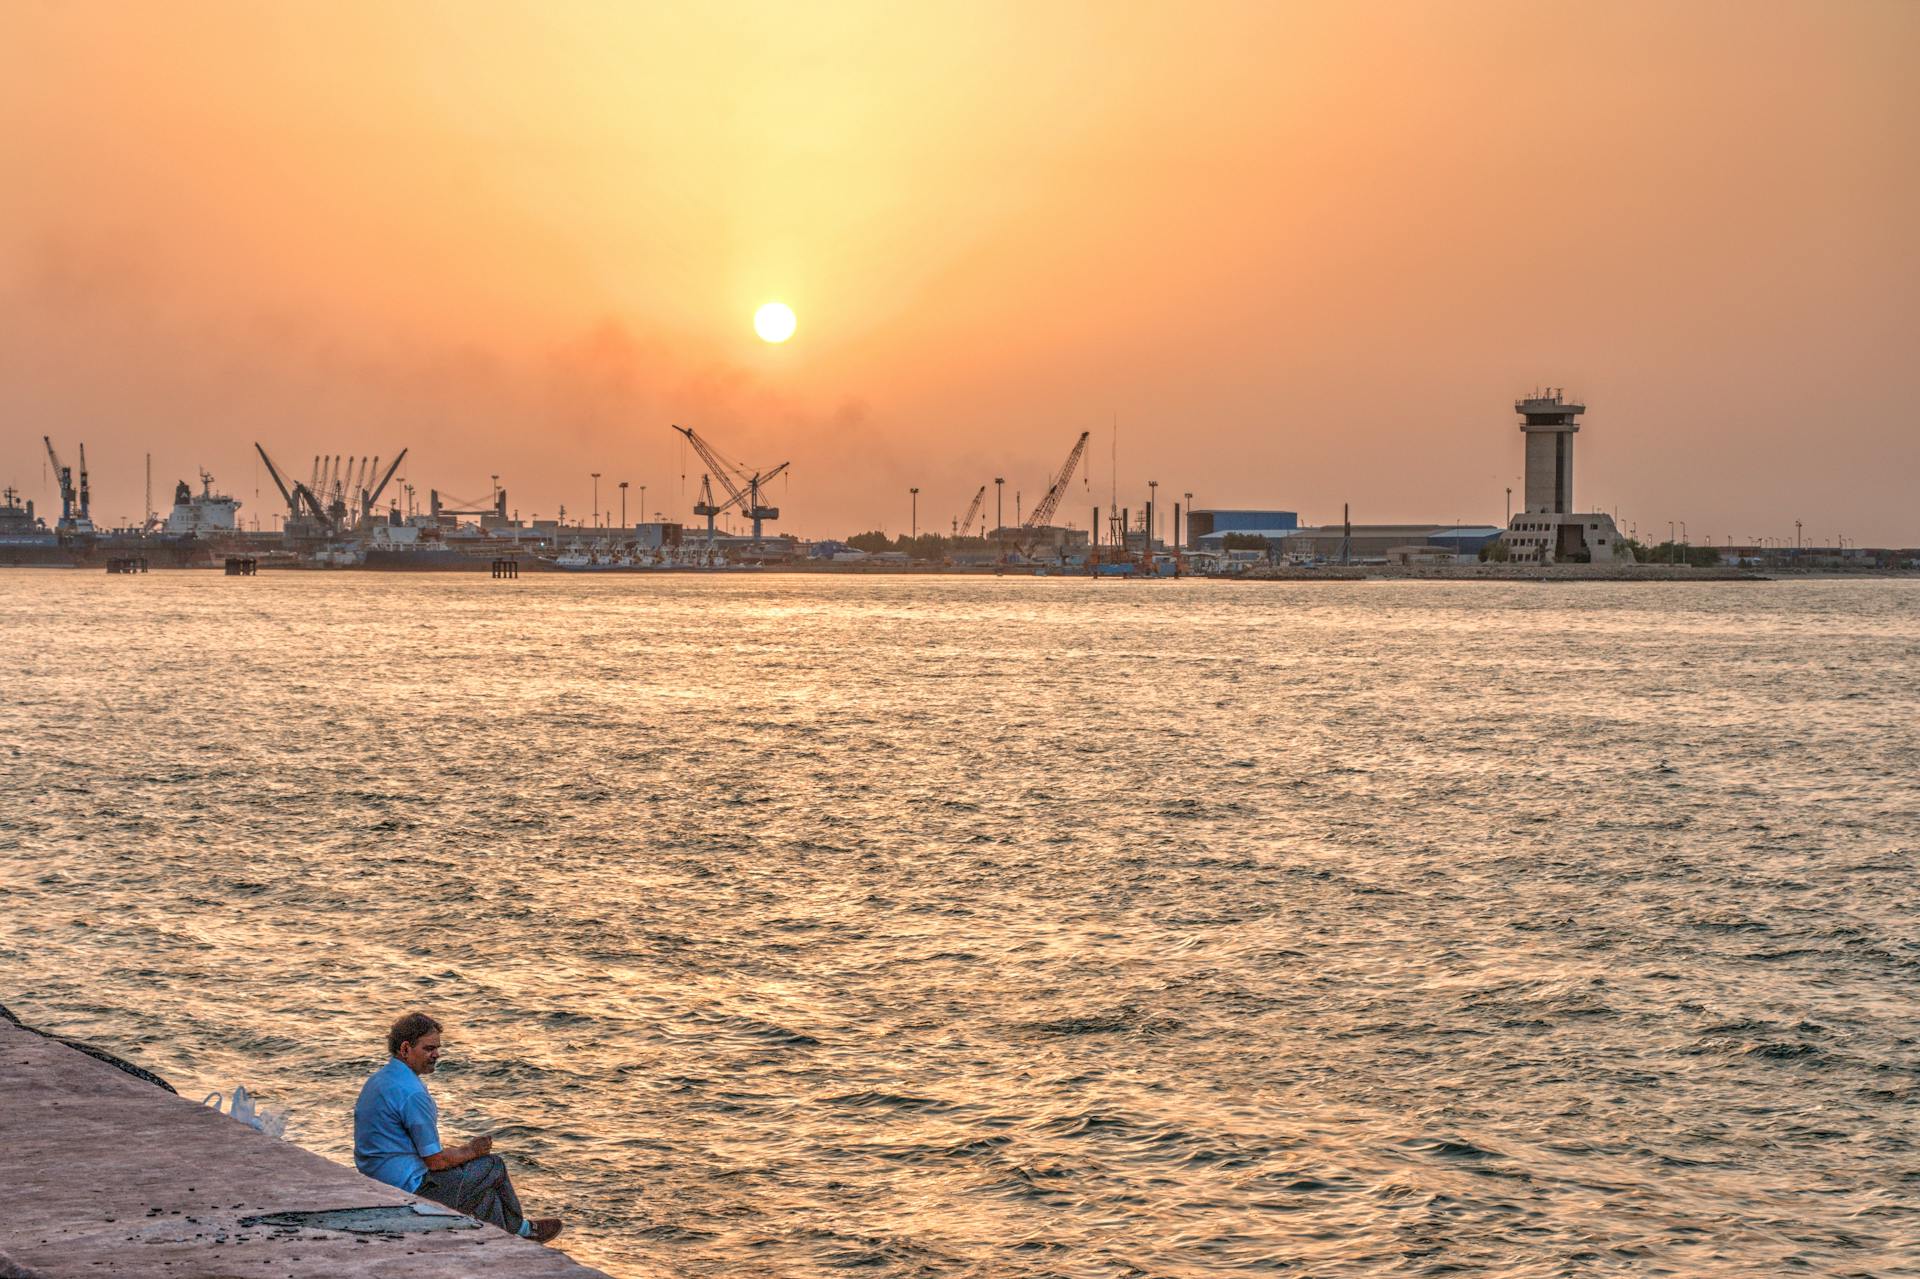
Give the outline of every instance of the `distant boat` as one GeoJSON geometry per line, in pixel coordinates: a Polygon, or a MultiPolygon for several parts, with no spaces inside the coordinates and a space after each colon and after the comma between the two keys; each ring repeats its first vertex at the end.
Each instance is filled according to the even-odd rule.
{"type": "Polygon", "coordinates": [[[550,557],[537,557],[542,564],[558,570],[572,572],[663,572],[732,571],[758,567],[754,565],[732,564],[723,555],[708,552],[705,548],[664,547],[659,551],[616,551],[605,543],[589,548],[575,541],[558,554],[550,557]]]}

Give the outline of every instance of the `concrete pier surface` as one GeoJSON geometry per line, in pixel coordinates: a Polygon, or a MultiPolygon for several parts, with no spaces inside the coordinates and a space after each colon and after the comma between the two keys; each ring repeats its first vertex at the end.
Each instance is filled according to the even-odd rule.
{"type": "Polygon", "coordinates": [[[51,1279],[118,1274],[212,1279],[406,1276],[410,1278],[604,1276],[559,1252],[456,1215],[178,1096],[30,1030],[0,1020],[0,1279],[51,1279]],[[266,1216],[358,1208],[377,1210],[321,1228],[266,1216]]]}

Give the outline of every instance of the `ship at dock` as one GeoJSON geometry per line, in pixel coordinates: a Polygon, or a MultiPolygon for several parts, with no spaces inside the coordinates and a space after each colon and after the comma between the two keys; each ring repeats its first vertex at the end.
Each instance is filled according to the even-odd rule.
{"type": "Polygon", "coordinates": [[[59,518],[10,490],[0,511],[0,564],[153,569],[175,567],[253,569],[357,569],[472,572],[637,573],[732,571],[796,562],[800,550],[795,537],[764,531],[781,512],[767,500],[768,485],[787,471],[787,463],[755,470],[729,462],[691,428],[675,428],[708,465],[693,512],[705,519],[705,536],[656,510],[646,519],[646,486],[640,485],[641,519],[627,521],[627,483],[619,483],[619,516],[600,504],[597,477],[590,520],[559,506],[557,519],[521,518],[495,474],[485,497],[460,498],[438,488],[417,489],[400,473],[409,449],[383,457],[319,453],[296,473],[256,443],[254,448],[284,507],[276,531],[246,530],[240,520],[241,501],[220,491],[211,471],[198,471],[198,486],[177,480],[171,510],[162,518],[151,509],[140,525],[107,529],[94,525],[85,447],[78,447],[78,467],[67,467],[49,437],[43,442],[58,485],[59,518]],[[718,516],[737,516],[753,533],[715,526],[718,516]]]}
{"type": "MultiPolygon", "coordinates": [[[[402,447],[385,467],[379,458],[317,455],[303,478],[279,463],[258,442],[255,449],[286,506],[277,556],[261,564],[317,569],[490,572],[509,560],[519,572],[684,572],[745,567],[743,554],[717,544],[711,527],[705,544],[684,537],[681,524],[661,519],[614,523],[611,511],[595,511],[591,525],[568,524],[563,506],[557,519],[520,520],[497,476],[486,496],[463,498],[432,487],[417,504],[415,488],[401,480],[401,496],[390,496],[395,476],[408,451],[402,447]]],[[[697,511],[710,517],[735,505],[712,503],[708,489],[697,511]]],[[[791,544],[769,537],[762,552],[791,557],[791,544]]],[[[745,495],[778,471],[746,480],[739,491],[745,495]]],[[[750,509],[763,521],[779,512],[758,502],[750,509]]]]}
{"type": "Polygon", "coordinates": [[[218,565],[226,555],[238,552],[245,535],[238,529],[238,500],[215,491],[211,473],[201,470],[201,491],[196,494],[184,480],[176,485],[174,506],[164,521],[153,518],[140,527],[101,529],[90,518],[91,495],[82,451],[79,476],[60,462],[49,441],[49,452],[60,487],[63,511],[52,527],[11,487],[0,498],[0,566],[95,567],[116,559],[139,558],[154,567],[205,567],[218,565]]]}
{"type": "Polygon", "coordinates": [[[22,502],[16,489],[8,486],[0,496],[0,565],[62,565],[70,562],[70,557],[62,546],[59,535],[37,515],[32,500],[22,502]]]}
{"type": "Polygon", "coordinates": [[[214,493],[212,473],[202,469],[199,473],[203,490],[196,495],[185,480],[177,482],[172,510],[156,532],[166,538],[227,539],[239,534],[237,512],[242,503],[230,496],[214,493]]]}

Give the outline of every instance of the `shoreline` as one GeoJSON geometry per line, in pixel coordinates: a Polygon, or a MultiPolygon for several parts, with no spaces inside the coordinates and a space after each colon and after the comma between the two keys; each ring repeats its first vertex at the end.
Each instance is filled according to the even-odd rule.
{"type": "MultiPolygon", "coordinates": [[[[1031,566],[790,564],[735,566],[724,569],[574,570],[523,565],[529,578],[670,579],[759,576],[866,577],[1034,578],[1128,582],[1186,580],[1241,582],[1337,582],[1414,580],[1500,582],[1694,582],[1836,580],[1920,580],[1920,569],[1877,568],[1701,567],[1660,564],[1625,566],[1555,565],[1522,567],[1488,564],[1434,565],[1254,566],[1241,573],[1121,576],[1031,566]]],[[[266,576],[352,574],[473,577],[489,575],[488,560],[469,565],[369,566],[312,566],[262,562],[260,568],[266,576]]],[[[98,564],[0,563],[0,569],[39,572],[102,572],[98,564]]],[[[186,573],[226,577],[220,565],[156,564],[144,575],[186,573]]]]}

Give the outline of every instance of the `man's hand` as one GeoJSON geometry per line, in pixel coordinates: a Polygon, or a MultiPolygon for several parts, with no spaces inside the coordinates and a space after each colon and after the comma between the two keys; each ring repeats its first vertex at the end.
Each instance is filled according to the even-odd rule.
{"type": "Polygon", "coordinates": [[[490,1153],[492,1146],[492,1134],[485,1134],[471,1139],[466,1145],[447,1148],[437,1154],[424,1157],[423,1161],[429,1171],[436,1172],[458,1167],[490,1153]]]}

